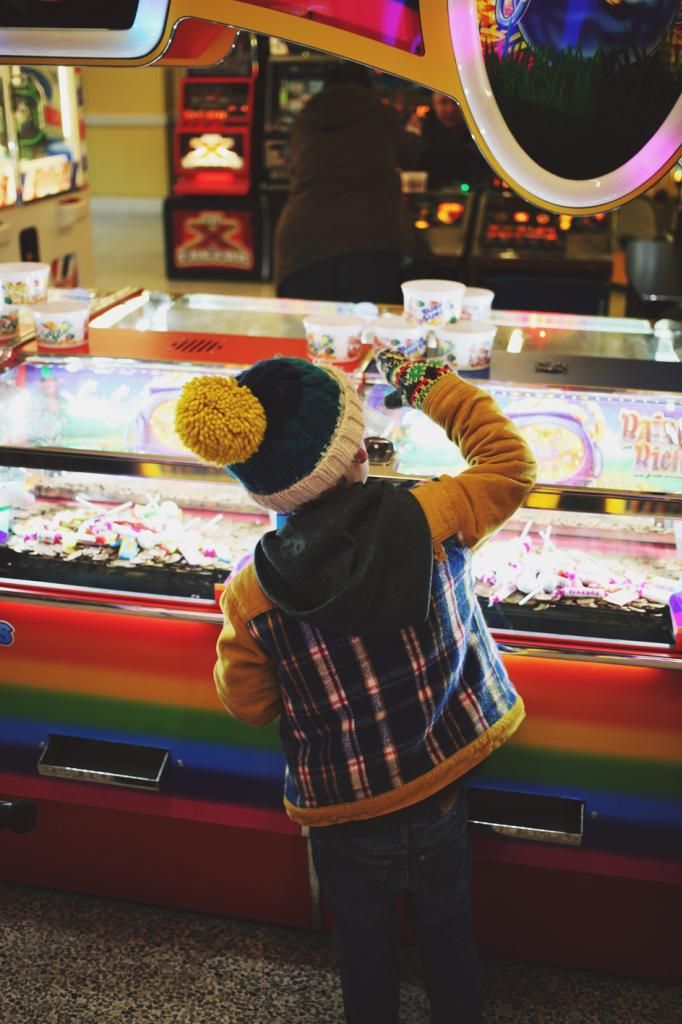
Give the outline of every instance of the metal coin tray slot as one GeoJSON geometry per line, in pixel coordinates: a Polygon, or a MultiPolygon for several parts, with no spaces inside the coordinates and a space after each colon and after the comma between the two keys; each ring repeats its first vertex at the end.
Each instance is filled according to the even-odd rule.
{"type": "Polygon", "coordinates": [[[169,751],[164,749],[127,743],[97,740],[56,734],[51,734],[38,762],[38,772],[42,775],[84,782],[159,791],[162,777],[170,761],[169,751]]]}
{"type": "Polygon", "coordinates": [[[565,845],[578,846],[582,845],[584,822],[584,802],[576,799],[530,794],[483,788],[472,787],[468,789],[469,811],[469,822],[478,830],[510,838],[565,845]]]}
{"type": "Polygon", "coordinates": [[[546,360],[548,361],[539,361],[535,363],[535,373],[556,374],[568,374],[568,364],[558,361],[546,360]]]}

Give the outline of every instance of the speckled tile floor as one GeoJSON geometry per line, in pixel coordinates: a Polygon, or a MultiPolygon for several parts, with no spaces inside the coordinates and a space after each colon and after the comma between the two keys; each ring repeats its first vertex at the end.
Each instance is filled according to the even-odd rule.
{"type": "MultiPolygon", "coordinates": [[[[331,938],[323,934],[10,885],[0,885],[0,1024],[341,1024],[343,1018],[331,938]]],[[[482,965],[486,1006],[485,1024],[679,1024],[682,1020],[682,993],[675,986],[510,962],[487,961],[482,965]]],[[[413,949],[402,950],[403,986],[400,1024],[426,1024],[429,1016],[413,949]]]]}

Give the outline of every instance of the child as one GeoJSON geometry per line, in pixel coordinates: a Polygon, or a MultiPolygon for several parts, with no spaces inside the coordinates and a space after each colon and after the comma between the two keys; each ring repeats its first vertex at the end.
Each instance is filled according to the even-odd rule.
{"type": "Polygon", "coordinates": [[[461,779],[513,733],[524,717],[523,703],[508,678],[474,595],[470,550],[503,525],[533,485],[535,464],[529,449],[490,396],[449,370],[388,353],[378,355],[380,369],[406,402],[442,425],[470,465],[464,473],[403,488],[383,480],[369,480],[362,405],[342,372],[283,357],[257,363],[234,379],[211,377],[189,381],[179,402],[175,426],[186,445],[206,460],[224,464],[263,507],[291,514],[283,526],[260,539],[252,562],[231,577],[221,602],[225,623],[219,639],[215,681],[226,710],[245,723],[263,725],[278,716],[286,766],[284,804],[291,818],[309,828],[314,861],[333,912],[346,1018],[350,1024],[393,1024],[398,1021],[399,975],[393,928],[394,892],[406,888],[411,922],[422,959],[433,1024],[480,1022],[478,970],[470,923],[466,805],[461,779]]]}

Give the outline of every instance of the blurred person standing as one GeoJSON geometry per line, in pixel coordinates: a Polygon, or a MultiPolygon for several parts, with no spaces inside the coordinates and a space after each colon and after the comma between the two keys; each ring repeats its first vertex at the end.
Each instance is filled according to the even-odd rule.
{"type": "Polygon", "coordinates": [[[322,91],[314,96],[294,121],[291,138],[291,191],[275,231],[275,277],[278,296],[338,301],[401,302],[400,282],[404,237],[401,225],[401,189],[398,169],[412,169],[418,160],[419,138],[402,128],[397,111],[384,103],[372,88],[370,71],[361,65],[343,61],[333,68],[322,91]]]}
{"type": "Polygon", "coordinates": [[[472,138],[460,107],[451,97],[434,91],[430,110],[419,124],[422,145],[418,168],[428,173],[428,186],[430,190],[439,190],[463,181],[475,187],[484,187],[489,184],[491,173],[489,166],[478,150],[472,138]]]}

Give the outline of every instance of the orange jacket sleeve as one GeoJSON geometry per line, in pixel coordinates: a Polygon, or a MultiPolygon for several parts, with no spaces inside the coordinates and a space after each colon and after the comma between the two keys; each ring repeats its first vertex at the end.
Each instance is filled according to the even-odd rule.
{"type": "Polygon", "coordinates": [[[445,476],[416,486],[412,492],[424,509],[435,544],[457,535],[465,545],[474,548],[499,528],[521,504],[535,482],[536,464],[532,452],[515,427],[488,393],[453,373],[443,377],[431,390],[424,403],[423,412],[445,429],[448,436],[459,448],[469,467],[456,477],[445,476]]]}
{"type": "Polygon", "coordinates": [[[281,713],[281,696],[275,663],[258,644],[246,626],[247,618],[242,609],[244,598],[249,608],[249,617],[253,616],[253,598],[264,600],[251,564],[236,575],[228,584],[222,595],[220,604],[224,617],[224,624],[217,643],[218,658],[214,671],[214,678],[218,694],[227,711],[235,718],[247,724],[256,726],[265,725],[281,713]]]}

